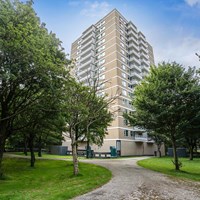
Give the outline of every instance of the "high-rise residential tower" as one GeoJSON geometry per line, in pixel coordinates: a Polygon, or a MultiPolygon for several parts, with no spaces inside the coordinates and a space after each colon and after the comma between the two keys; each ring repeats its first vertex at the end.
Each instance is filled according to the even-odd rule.
{"type": "MultiPolygon", "coordinates": [[[[131,103],[131,96],[132,98],[134,88],[141,80],[145,76],[149,73],[150,64],[154,64],[153,49],[142,32],[138,30],[136,26],[131,21],[127,21],[116,9],[114,9],[94,25],[92,25],[82,33],[82,35],[72,44],[71,53],[71,58],[75,60],[76,66],[73,72],[77,79],[87,85],[89,79],[91,80],[98,75],[100,82],[106,81],[101,86],[103,95],[105,93],[109,96],[120,94],[115,100],[111,108],[116,110],[112,124],[107,129],[108,133],[101,148],[93,145],[92,148],[95,151],[109,152],[111,146],[115,146],[119,155],[152,155],[154,152],[154,143],[150,140],[145,132],[135,127],[128,126],[127,122],[123,117],[123,112],[133,112],[134,110],[131,103]]],[[[64,144],[70,147],[70,141],[66,140],[64,144]]],[[[84,149],[84,143],[82,147],[84,149]]]]}

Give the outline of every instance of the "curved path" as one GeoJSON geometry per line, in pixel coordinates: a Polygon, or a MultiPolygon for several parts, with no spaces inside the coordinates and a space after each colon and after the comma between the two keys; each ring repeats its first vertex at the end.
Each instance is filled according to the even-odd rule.
{"type": "Polygon", "coordinates": [[[105,167],[111,170],[113,174],[113,177],[110,182],[99,188],[93,191],[81,196],[75,198],[75,200],[200,200],[200,183],[196,182],[179,180],[174,178],[170,178],[167,176],[160,173],[151,171],[143,168],[137,165],[136,162],[141,159],[144,159],[144,157],[140,158],[113,159],[98,160],[94,160],[80,161],[83,162],[87,162],[97,164],[105,167]]]}

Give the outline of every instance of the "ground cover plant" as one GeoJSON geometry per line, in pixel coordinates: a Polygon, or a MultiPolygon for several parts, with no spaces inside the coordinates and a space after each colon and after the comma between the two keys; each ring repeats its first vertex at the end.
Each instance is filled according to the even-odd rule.
{"type": "Polygon", "coordinates": [[[0,200],[19,200],[23,199],[30,200],[28,199],[43,200],[64,200],[69,199],[87,192],[104,184],[109,181],[112,175],[110,171],[102,167],[91,164],[80,163],[81,173],[77,176],[73,176],[73,167],[72,162],[68,161],[52,160],[37,160],[37,163],[34,168],[31,168],[28,159],[16,158],[4,158],[3,164],[5,180],[0,180],[0,200]]]}
{"type": "Polygon", "coordinates": [[[138,162],[139,165],[143,167],[166,174],[176,177],[181,178],[185,178],[197,181],[200,181],[200,158],[197,158],[192,161],[187,158],[180,158],[180,159],[182,163],[182,167],[180,171],[178,171],[174,170],[174,166],[172,162],[172,158],[170,157],[163,157],[161,158],[151,158],[139,161],[138,162]]]}

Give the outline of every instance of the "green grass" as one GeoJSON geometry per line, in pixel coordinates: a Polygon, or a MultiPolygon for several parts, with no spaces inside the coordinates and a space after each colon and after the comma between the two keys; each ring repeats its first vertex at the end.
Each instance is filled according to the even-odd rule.
{"type": "Polygon", "coordinates": [[[0,180],[0,199],[4,200],[65,200],[80,195],[100,186],[104,184],[110,180],[112,175],[110,171],[102,167],[96,165],[83,163],[79,163],[80,171],[80,175],[76,176],[77,177],[73,176],[73,167],[72,162],[68,161],[54,160],[36,160],[36,164],[34,168],[29,167],[29,160],[20,158],[4,158],[3,163],[6,179],[4,180],[0,180]]]}
{"type": "MultiPolygon", "coordinates": [[[[56,155],[44,153],[42,153],[42,158],[51,159],[72,159],[72,156],[70,155],[56,155]]],[[[13,152],[11,153],[6,153],[8,154],[12,154],[16,155],[25,156],[23,152],[13,152]]],[[[84,157],[80,156],[79,159],[87,159],[84,157]]],[[[35,153],[36,159],[38,157],[38,153],[35,153]]],[[[28,156],[30,156],[30,154],[28,151],[28,156]]]]}
{"type": "Polygon", "coordinates": [[[183,167],[182,167],[180,172],[175,170],[174,171],[174,166],[172,162],[172,158],[168,157],[164,157],[160,158],[151,158],[143,160],[137,162],[138,164],[139,165],[145,168],[146,168],[159,172],[170,175],[176,177],[181,178],[185,178],[197,181],[200,181],[200,158],[196,158],[192,161],[191,161],[187,158],[180,158],[180,160],[182,163],[183,167]]]}

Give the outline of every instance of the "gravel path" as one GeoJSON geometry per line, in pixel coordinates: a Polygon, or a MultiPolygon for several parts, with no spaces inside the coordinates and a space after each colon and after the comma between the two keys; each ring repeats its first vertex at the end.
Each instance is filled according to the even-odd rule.
{"type": "Polygon", "coordinates": [[[76,200],[200,200],[200,183],[197,182],[178,180],[174,178],[170,178],[165,175],[142,168],[137,165],[136,162],[141,159],[144,159],[144,157],[140,158],[115,159],[95,160],[81,161],[84,162],[88,162],[100,165],[105,167],[111,170],[113,174],[113,177],[110,182],[99,188],[91,192],[73,199],[76,200]]]}

